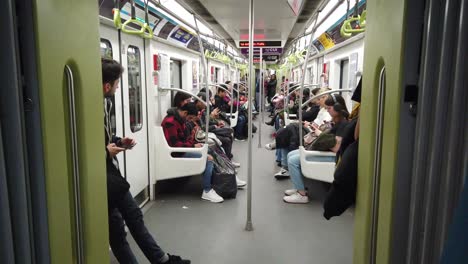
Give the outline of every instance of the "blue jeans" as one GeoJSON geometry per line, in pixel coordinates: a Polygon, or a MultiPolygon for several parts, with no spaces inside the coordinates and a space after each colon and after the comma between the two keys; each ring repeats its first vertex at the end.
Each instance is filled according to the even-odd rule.
{"type": "Polygon", "coordinates": [[[288,168],[288,155],[290,151],[286,148],[280,148],[279,150],[280,154],[280,158],[282,167],[283,168],[287,170],[288,168]]]}
{"type": "MultiPolygon", "coordinates": [[[[304,191],[305,189],[303,182],[301,169],[300,158],[300,154],[299,150],[295,150],[290,152],[287,156],[288,170],[289,170],[290,178],[294,186],[294,189],[296,189],[300,191],[304,191]]],[[[308,161],[327,162],[335,162],[335,157],[331,156],[310,156],[306,157],[307,162],[308,161]]]]}
{"type": "Polygon", "coordinates": [[[130,192],[127,192],[121,200],[117,204],[117,208],[109,208],[109,242],[114,255],[119,262],[120,263],[127,263],[131,264],[138,263],[126,239],[126,234],[124,220],[132,236],[148,260],[152,263],[159,263],[164,258],[166,253],[160,248],[145,226],[141,210],[133,198],[130,192]]]}
{"type": "Polygon", "coordinates": [[[239,114],[238,117],[238,119],[236,127],[234,128],[235,132],[235,137],[238,138],[243,138],[244,136],[244,129],[246,122],[246,118],[243,114],[239,114]]]}
{"type": "MultiPolygon", "coordinates": [[[[212,189],[211,184],[213,169],[213,161],[206,160],[206,167],[204,172],[203,173],[203,190],[207,192],[211,190],[212,189]]],[[[185,152],[182,157],[191,158],[197,158],[201,157],[201,155],[197,153],[185,152]]]]}

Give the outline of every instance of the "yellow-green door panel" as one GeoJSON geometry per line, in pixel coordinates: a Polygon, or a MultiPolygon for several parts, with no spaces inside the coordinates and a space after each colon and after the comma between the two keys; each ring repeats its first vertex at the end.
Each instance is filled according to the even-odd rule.
{"type": "Polygon", "coordinates": [[[76,254],[74,247],[74,226],[72,172],[71,144],[68,113],[68,96],[64,71],[65,65],[69,65],[72,70],[74,77],[76,108],[81,197],[81,206],[84,247],[84,263],[109,263],[105,167],[103,143],[103,118],[98,26],[98,7],[95,0],[35,0],[34,5],[34,15],[40,96],[46,178],[50,247],[52,263],[76,263],[76,254]]]}
{"type": "Polygon", "coordinates": [[[377,110],[380,72],[385,65],[385,90],[383,131],[382,144],[379,205],[378,218],[376,263],[389,263],[393,204],[394,198],[394,184],[396,169],[399,120],[402,76],[403,50],[406,0],[385,1],[379,0],[367,2],[367,17],[364,56],[364,70],[360,127],[359,166],[358,171],[358,190],[355,215],[354,263],[369,263],[371,227],[373,170],[374,163],[377,117],[377,110]]]}

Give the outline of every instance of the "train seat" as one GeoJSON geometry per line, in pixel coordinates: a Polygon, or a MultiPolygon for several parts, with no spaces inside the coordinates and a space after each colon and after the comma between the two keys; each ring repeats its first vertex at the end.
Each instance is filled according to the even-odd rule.
{"type": "Polygon", "coordinates": [[[302,145],[299,149],[300,153],[300,161],[302,173],[304,177],[329,183],[333,182],[334,178],[335,162],[327,162],[307,161],[306,157],[314,155],[315,156],[326,156],[331,157],[329,156],[335,157],[335,153],[327,151],[307,151],[302,145]]]}
{"type": "Polygon", "coordinates": [[[175,148],[169,146],[165,138],[163,128],[159,125],[155,127],[156,144],[155,149],[155,160],[156,180],[160,180],[169,179],[201,174],[205,170],[207,158],[208,146],[206,143],[202,148],[175,148]],[[175,152],[186,152],[197,153],[201,156],[198,158],[172,157],[171,154],[175,152]]]}

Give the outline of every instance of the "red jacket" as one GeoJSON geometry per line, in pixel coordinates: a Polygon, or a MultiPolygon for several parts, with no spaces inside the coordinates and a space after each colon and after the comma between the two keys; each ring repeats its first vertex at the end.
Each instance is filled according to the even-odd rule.
{"type": "Polygon", "coordinates": [[[167,111],[167,115],[163,120],[161,125],[163,129],[165,136],[166,140],[171,147],[194,147],[195,142],[191,139],[185,133],[186,129],[184,120],[180,117],[176,109],[170,109],[167,111]]]}

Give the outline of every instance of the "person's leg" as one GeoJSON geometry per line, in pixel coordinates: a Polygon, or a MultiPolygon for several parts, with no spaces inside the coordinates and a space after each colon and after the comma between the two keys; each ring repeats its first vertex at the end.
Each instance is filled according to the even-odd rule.
{"type": "Polygon", "coordinates": [[[159,247],[155,240],[149,232],[146,227],[143,220],[143,215],[140,208],[136,203],[130,192],[127,192],[124,196],[121,202],[119,203],[118,208],[122,216],[134,239],[148,260],[152,263],[161,263],[166,261],[169,259],[167,254],[159,247]]]}
{"type": "Polygon", "coordinates": [[[282,168],[286,169],[287,171],[288,167],[288,156],[289,150],[286,148],[282,148],[280,149],[281,151],[281,162],[282,168]]]}
{"type": "Polygon", "coordinates": [[[245,138],[244,137],[243,132],[246,121],[245,115],[239,114],[238,118],[238,122],[235,128],[235,137],[239,139],[245,138]]]}
{"type": "Polygon", "coordinates": [[[206,166],[205,170],[203,174],[203,190],[206,192],[210,191],[212,188],[211,184],[213,169],[213,161],[207,160],[206,166]]]}
{"type": "Polygon", "coordinates": [[[119,262],[120,263],[130,263],[128,264],[138,263],[126,239],[126,235],[125,226],[122,217],[120,213],[117,209],[111,209],[108,214],[109,234],[109,240],[110,246],[114,255],[119,262]]]}
{"type": "Polygon", "coordinates": [[[305,192],[305,188],[303,183],[302,176],[300,161],[300,157],[299,150],[295,150],[290,152],[289,151],[287,158],[288,167],[290,175],[290,178],[294,186],[294,189],[305,192]]]}

